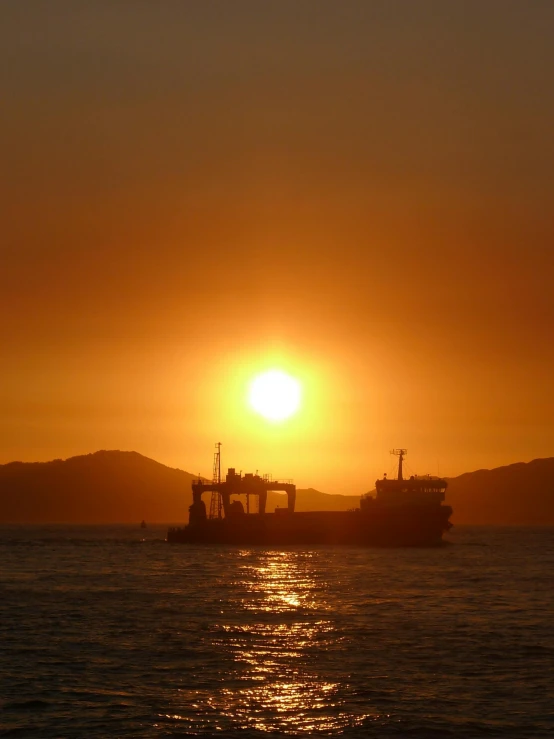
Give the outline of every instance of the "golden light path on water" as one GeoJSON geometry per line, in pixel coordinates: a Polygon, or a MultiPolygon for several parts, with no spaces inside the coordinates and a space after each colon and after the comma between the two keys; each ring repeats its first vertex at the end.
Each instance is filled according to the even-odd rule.
{"type": "Polygon", "coordinates": [[[292,551],[256,552],[255,557],[247,550],[241,552],[234,588],[241,593],[238,607],[246,617],[243,624],[237,619],[222,625],[224,635],[215,646],[232,652],[235,668],[230,680],[223,682],[221,690],[207,699],[209,708],[230,720],[237,727],[292,734],[336,731],[362,723],[367,714],[354,716],[342,708],[343,702],[339,694],[339,687],[344,691],[345,685],[323,679],[317,672],[317,656],[325,649],[336,649],[338,639],[329,615],[330,607],[325,598],[325,590],[313,565],[313,553],[292,551]],[[238,685],[233,684],[233,677],[238,677],[238,685]]]}

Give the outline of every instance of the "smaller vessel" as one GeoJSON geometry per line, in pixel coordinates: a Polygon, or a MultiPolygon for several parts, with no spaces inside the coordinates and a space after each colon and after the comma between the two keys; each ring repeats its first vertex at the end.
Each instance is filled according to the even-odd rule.
{"type": "Polygon", "coordinates": [[[142,529],[146,529],[147,527],[147,525],[144,519],[141,522],[140,526],[142,529]]]}

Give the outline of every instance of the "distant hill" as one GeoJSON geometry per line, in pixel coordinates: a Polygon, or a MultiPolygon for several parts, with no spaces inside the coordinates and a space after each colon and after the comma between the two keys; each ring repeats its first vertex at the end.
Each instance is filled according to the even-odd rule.
{"type": "MultiPolygon", "coordinates": [[[[187,522],[188,508],[192,501],[191,482],[195,475],[166,466],[135,452],[113,451],[100,451],[92,454],[43,463],[14,462],[0,466],[0,523],[137,523],[144,519],[148,522],[187,522]]],[[[554,524],[554,457],[464,474],[448,480],[447,501],[454,509],[453,522],[483,524],[554,524]]],[[[359,496],[329,495],[311,488],[297,490],[296,510],[347,510],[359,506],[359,496]]],[[[286,496],[271,492],[268,497],[267,510],[286,506],[286,496]]]]}
{"type": "Polygon", "coordinates": [[[194,476],[186,472],[168,467],[135,452],[113,451],[99,451],[93,454],[43,463],[28,463],[14,462],[0,466],[0,522],[27,523],[57,522],[64,523],[139,523],[143,518],[148,522],[187,521],[191,495],[191,482],[194,476]]]}
{"type": "Polygon", "coordinates": [[[453,523],[512,525],[523,524],[529,525],[554,524],[554,458],[535,459],[528,463],[518,463],[489,470],[485,469],[463,474],[448,480],[447,502],[454,508],[453,523]]]}

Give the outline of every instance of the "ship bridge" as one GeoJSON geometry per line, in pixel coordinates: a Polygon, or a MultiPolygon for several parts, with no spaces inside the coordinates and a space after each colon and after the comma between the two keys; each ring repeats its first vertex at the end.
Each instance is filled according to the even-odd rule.
{"type": "MultiPolygon", "coordinates": [[[[287,512],[294,512],[296,496],[296,486],[289,480],[273,480],[266,476],[262,477],[257,474],[248,473],[243,475],[236,472],[235,468],[229,468],[224,481],[215,480],[210,482],[199,478],[193,481],[192,485],[193,499],[193,504],[190,508],[191,519],[206,518],[206,509],[201,495],[209,492],[219,495],[225,517],[229,517],[237,511],[237,502],[231,502],[231,496],[246,495],[247,509],[249,511],[249,496],[253,495],[258,497],[259,504],[258,509],[260,514],[265,514],[266,508],[268,491],[279,491],[287,493],[287,512]]],[[[238,510],[243,510],[242,505],[239,505],[238,510]]]]}
{"type": "Polygon", "coordinates": [[[376,501],[388,506],[417,505],[440,505],[445,498],[445,493],[448,481],[428,475],[423,476],[411,475],[407,480],[403,475],[403,466],[404,458],[407,453],[406,449],[392,449],[391,454],[398,456],[398,479],[387,479],[386,473],[382,479],[375,482],[376,494],[376,501]]]}

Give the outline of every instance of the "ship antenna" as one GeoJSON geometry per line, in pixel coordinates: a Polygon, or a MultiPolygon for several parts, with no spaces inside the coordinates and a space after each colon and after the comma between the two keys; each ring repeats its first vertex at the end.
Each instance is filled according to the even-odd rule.
{"type": "Polygon", "coordinates": [[[399,457],[398,468],[398,480],[403,480],[403,465],[404,457],[407,453],[407,449],[403,448],[399,448],[391,450],[391,454],[399,457]]]}

